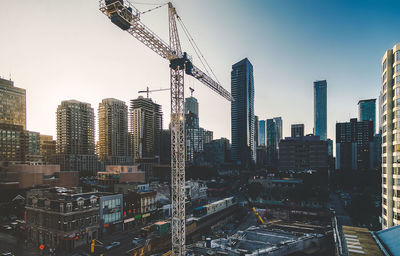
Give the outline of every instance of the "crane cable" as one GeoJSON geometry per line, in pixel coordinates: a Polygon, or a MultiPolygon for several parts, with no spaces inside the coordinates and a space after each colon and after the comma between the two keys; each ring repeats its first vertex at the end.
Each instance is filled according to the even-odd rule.
{"type": "Polygon", "coordinates": [[[177,16],[177,18],[181,25],[188,39],[195,51],[198,57],[203,65],[205,69],[207,74],[210,76],[210,75],[207,69],[204,64],[199,55],[200,54],[207,66],[210,70],[217,82],[220,84],[220,83],[213,70],[209,64],[208,63],[201,51],[195,42],[193,38],[183,22],[180,17],[181,16],[177,16]]]}
{"type": "Polygon", "coordinates": [[[187,29],[186,31],[185,29],[181,22],[182,22],[178,17],[178,20],[180,23],[187,38],[188,38],[189,42],[192,46],[203,67],[204,68],[206,73],[210,76],[210,73],[209,73],[207,68],[200,56],[200,55],[197,50],[197,49],[194,45],[194,43],[192,39],[190,38],[190,34],[189,36],[187,29]]]}
{"type": "MultiPolygon", "coordinates": [[[[141,15],[152,11],[160,8],[168,4],[169,3],[164,3],[164,4],[157,6],[153,8],[151,8],[145,11],[139,13],[141,14],[141,15]]],[[[142,4],[144,4],[143,2],[142,4]]]]}

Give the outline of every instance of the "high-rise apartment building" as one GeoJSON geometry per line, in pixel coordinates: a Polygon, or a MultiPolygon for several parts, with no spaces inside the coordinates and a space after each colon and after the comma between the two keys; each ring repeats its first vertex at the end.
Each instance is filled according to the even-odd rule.
{"type": "Polygon", "coordinates": [[[78,171],[89,175],[94,174],[98,171],[97,158],[95,154],[95,140],[94,136],[95,132],[94,123],[94,111],[90,104],[73,100],[61,101],[61,103],[57,109],[57,137],[55,163],[60,164],[61,171],[78,171]]]}
{"type": "Polygon", "coordinates": [[[266,121],[264,120],[260,120],[258,124],[258,130],[259,134],[258,139],[258,145],[261,146],[266,146],[266,121]]]}
{"type": "Polygon", "coordinates": [[[382,59],[382,84],[381,91],[382,95],[381,102],[382,134],[382,228],[388,228],[400,224],[400,203],[399,205],[400,191],[399,186],[400,180],[400,106],[400,43],[386,51],[382,59]]]}
{"type": "Polygon", "coordinates": [[[249,60],[245,58],[232,66],[231,77],[231,94],[235,100],[231,104],[231,115],[232,149],[232,160],[233,162],[242,166],[248,166],[255,163],[256,155],[255,139],[254,141],[255,132],[254,99],[254,88],[253,67],[249,60]]]}
{"type": "Polygon", "coordinates": [[[360,100],[358,103],[358,120],[361,121],[373,121],[373,127],[374,135],[376,132],[376,124],[375,120],[376,112],[376,99],[367,99],[365,100],[360,100]]]}
{"type": "Polygon", "coordinates": [[[314,134],[315,136],[319,136],[321,140],[326,140],[327,138],[327,83],[326,79],[321,81],[315,81],[314,84],[314,134]]]}
{"type": "Polygon", "coordinates": [[[99,160],[111,165],[130,164],[132,163],[132,158],[130,155],[129,149],[128,116],[128,109],[125,102],[111,98],[103,99],[101,103],[99,103],[98,113],[99,131],[99,139],[98,146],[99,160]]]}
{"type": "Polygon", "coordinates": [[[291,137],[294,138],[299,137],[303,137],[304,135],[304,124],[292,124],[291,127],[291,137]]]}
{"type": "Polygon", "coordinates": [[[375,149],[374,140],[373,121],[369,120],[365,121],[358,121],[354,118],[349,121],[351,122],[336,123],[336,168],[347,171],[352,170],[362,170],[367,171],[375,168],[375,149]]]}
{"type": "Polygon", "coordinates": [[[146,160],[153,161],[160,156],[160,149],[162,125],[162,113],[161,106],[153,102],[150,98],[145,98],[140,95],[137,99],[131,100],[130,111],[130,132],[132,147],[132,155],[134,162],[141,162],[146,160]]]}
{"type": "Polygon", "coordinates": [[[56,153],[56,142],[57,141],[53,140],[53,136],[40,134],[40,155],[42,156],[44,164],[45,163],[50,163],[52,158],[56,153]]]}
{"type": "Polygon", "coordinates": [[[13,81],[0,78],[0,123],[7,124],[17,125],[21,125],[24,130],[26,129],[26,90],[24,89],[15,87],[13,81]]]}

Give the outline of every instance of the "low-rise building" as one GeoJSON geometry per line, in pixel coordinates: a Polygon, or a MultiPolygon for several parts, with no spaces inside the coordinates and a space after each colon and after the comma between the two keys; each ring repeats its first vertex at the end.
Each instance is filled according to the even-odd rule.
{"type": "Polygon", "coordinates": [[[319,136],[308,135],[301,137],[287,137],[279,142],[279,169],[284,171],[289,170],[294,170],[299,171],[306,170],[310,170],[327,171],[329,167],[328,150],[328,141],[320,140],[319,136]]]}
{"type": "Polygon", "coordinates": [[[110,191],[113,191],[113,185],[121,183],[129,183],[134,182],[143,183],[146,181],[146,177],[145,172],[139,169],[139,165],[132,165],[128,166],[106,166],[106,170],[103,172],[98,172],[97,174],[98,180],[98,184],[101,186],[108,187],[110,191]]]}
{"type": "Polygon", "coordinates": [[[99,212],[100,220],[100,226],[103,233],[112,233],[116,231],[122,231],[123,225],[122,227],[123,217],[123,194],[114,194],[112,195],[103,195],[100,199],[99,204],[100,202],[100,214],[99,212]]]}
{"type": "Polygon", "coordinates": [[[97,192],[87,193],[83,193],[78,188],[71,190],[59,187],[44,189],[33,189],[27,192],[26,205],[26,229],[28,240],[32,242],[37,246],[42,244],[49,248],[58,248],[64,250],[70,250],[78,246],[86,244],[93,239],[98,239],[99,222],[99,206],[101,194],[97,192]]]}
{"type": "Polygon", "coordinates": [[[5,189],[24,189],[46,184],[51,186],[74,187],[78,185],[79,181],[79,172],[60,172],[60,165],[39,165],[17,164],[14,165],[6,166],[0,166],[0,188],[5,189]]]}
{"type": "Polygon", "coordinates": [[[142,191],[138,192],[130,191],[126,194],[124,194],[124,220],[125,230],[142,225],[148,222],[154,218],[153,214],[154,215],[157,209],[156,200],[157,191],[142,191]]]}

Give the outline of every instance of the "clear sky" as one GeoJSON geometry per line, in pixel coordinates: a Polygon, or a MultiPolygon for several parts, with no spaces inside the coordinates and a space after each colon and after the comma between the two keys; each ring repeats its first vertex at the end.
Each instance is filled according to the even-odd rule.
{"type": "MultiPolygon", "coordinates": [[[[262,119],[283,116],[284,136],[290,136],[290,123],[305,123],[306,133],[311,133],[313,126],[313,81],[326,79],[328,83],[328,137],[335,139],[335,121],[346,121],[357,116],[357,103],[360,99],[377,98],[379,94],[381,69],[380,64],[384,52],[400,41],[400,1],[300,0],[205,0],[201,1],[181,0],[173,2],[179,14],[224,87],[230,90],[230,77],[231,65],[248,56],[254,67],[255,91],[255,113],[262,119]]],[[[169,87],[169,76],[168,63],[127,33],[112,24],[98,9],[98,0],[22,0],[12,1],[0,0],[2,8],[0,19],[0,75],[8,79],[10,73],[16,86],[27,89],[27,129],[45,134],[56,135],[56,107],[63,100],[74,99],[90,103],[95,110],[96,117],[99,102],[104,98],[113,97],[127,102],[137,97],[137,92],[148,86],[153,89],[169,87]]],[[[192,78],[186,77],[186,85],[195,88],[194,96],[199,99],[200,126],[214,131],[214,138],[223,137],[230,138],[230,104],[192,78]]],[[[143,22],[167,41],[168,37],[167,7],[142,15],[143,22]]],[[[163,107],[165,129],[169,125],[169,92],[158,92],[150,96],[163,107]]],[[[183,49],[194,55],[181,30],[183,49]]],[[[151,5],[137,5],[142,11],[154,6],[151,5]]],[[[161,1],[139,0],[148,3],[165,3],[161,1]]],[[[201,65],[195,57],[194,64],[201,65]]]]}

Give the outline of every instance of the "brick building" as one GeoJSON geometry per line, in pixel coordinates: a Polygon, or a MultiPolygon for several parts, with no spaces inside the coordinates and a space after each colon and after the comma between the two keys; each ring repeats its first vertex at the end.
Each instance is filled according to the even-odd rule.
{"type": "Polygon", "coordinates": [[[82,193],[80,189],[69,190],[61,187],[44,189],[34,189],[27,192],[26,205],[26,224],[28,240],[38,246],[42,244],[49,248],[57,248],[68,251],[78,246],[86,244],[93,239],[97,239],[99,230],[99,199],[101,194],[97,192],[87,193],[82,193]]]}

